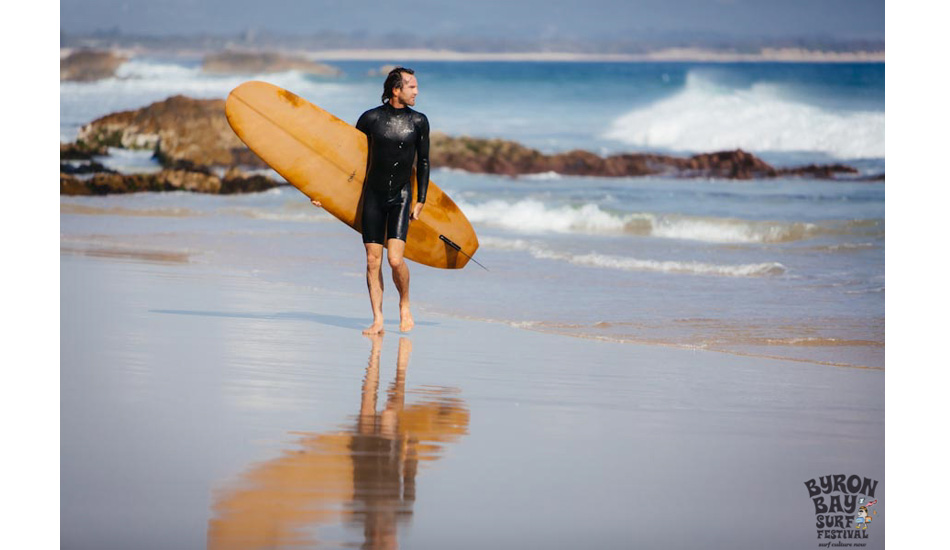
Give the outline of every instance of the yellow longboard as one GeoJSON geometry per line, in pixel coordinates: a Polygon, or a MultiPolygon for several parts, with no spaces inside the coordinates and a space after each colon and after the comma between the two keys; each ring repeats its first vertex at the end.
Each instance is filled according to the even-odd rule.
{"type": "MultiPolygon", "coordinates": [[[[265,82],[251,81],[240,85],[229,93],[225,108],[228,121],[234,131],[246,145],[289,182],[310,198],[320,201],[327,211],[354,229],[360,231],[362,194],[367,162],[368,144],[366,136],[354,127],[293,93],[265,82]]],[[[433,267],[454,269],[464,267],[479,245],[474,229],[457,205],[436,185],[430,181],[425,205],[420,219],[410,222],[405,253],[405,258],[433,267]]],[[[411,197],[416,199],[415,177],[413,172],[411,197]]]]}

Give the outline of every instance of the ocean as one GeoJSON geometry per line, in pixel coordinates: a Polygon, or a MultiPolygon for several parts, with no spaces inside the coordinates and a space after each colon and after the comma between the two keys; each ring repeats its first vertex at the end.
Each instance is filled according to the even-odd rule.
{"type": "MultiPolygon", "coordinates": [[[[412,265],[412,295],[419,321],[428,311],[578,337],[788,359],[828,366],[884,367],[884,182],[791,178],[745,181],[713,179],[567,177],[551,173],[512,178],[436,168],[431,176],[462,208],[478,232],[481,247],[475,256],[489,271],[472,264],[457,273],[412,265]]],[[[742,147],[776,166],[844,162],[868,176],[884,173],[884,64],[704,63],[407,62],[416,72],[421,90],[415,107],[428,115],[433,132],[514,140],[548,153],[582,149],[601,154],[644,151],[683,155],[742,147]]],[[[363,279],[363,254],[358,235],[319,210],[292,186],[239,196],[196,195],[183,192],[61,198],[61,245],[64,253],[180,257],[192,265],[237,270],[267,281],[352,297],[354,315],[371,317],[363,279]]],[[[340,78],[314,77],[295,72],[261,75],[208,76],[200,72],[200,59],[140,56],[120,67],[117,78],[91,83],[60,84],[60,140],[73,141],[81,125],[111,112],[142,107],[178,93],[195,98],[224,98],[232,88],[249,79],[265,80],[293,91],[351,123],[379,101],[383,77],[374,73],[384,62],[333,62],[346,73],[340,78]]],[[[124,172],[157,170],[148,153],[115,150],[103,163],[124,172]]],[[[387,277],[386,315],[395,316],[395,292],[387,277]]]]}

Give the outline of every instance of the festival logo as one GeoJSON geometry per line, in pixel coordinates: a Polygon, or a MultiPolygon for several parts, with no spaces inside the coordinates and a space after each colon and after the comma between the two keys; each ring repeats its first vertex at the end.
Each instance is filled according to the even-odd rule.
{"type": "Polygon", "coordinates": [[[874,498],[879,481],[857,475],[836,474],[824,476],[806,481],[805,485],[813,502],[817,529],[818,547],[864,547],[869,536],[869,532],[873,531],[873,523],[877,516],[878,500],[874,498]],[[849,539],[857,539],[852,541],[844,542],[849,539]]]}

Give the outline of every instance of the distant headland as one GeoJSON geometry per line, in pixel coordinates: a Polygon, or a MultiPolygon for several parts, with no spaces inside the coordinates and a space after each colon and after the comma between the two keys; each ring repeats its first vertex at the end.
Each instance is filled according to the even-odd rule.
{"type": "Polygon", "coordinates": [[[401,37],[395,49],[392,37],[340,32],[322,32],[307,36],[293,36],[250,31],[233,35],[147,36],[126,34],[114,29],[88,34],[61,33],[62,58],[75,51],[87,49],[108,50],[127,56],[155,54],[188,56],[199,58],[223,52],[275,53],[302,58],[315,62],[341,60],[368,60],[388,62],[427,61],[512,61],[623,62],[822,62],[832,63],[885,62],[885,45],[883,40],[838,40],[826,38],[715,40],[700,37],[659,39],[633,36],[620,40],[578,42],[569,40],[509,37],[504,40],[458,36],[432,37],[401,37]]]}

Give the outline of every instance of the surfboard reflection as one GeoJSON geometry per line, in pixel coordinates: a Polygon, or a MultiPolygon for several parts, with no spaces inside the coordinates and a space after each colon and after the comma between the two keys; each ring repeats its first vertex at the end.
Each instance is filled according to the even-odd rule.
{"type": "Polygon", "coordinates": [[[409,393],[422,399],[407,406],[405,384],[412,344],[405,336],[399,340],[396,375],[388,389],[385,406],[378,412],[379,366],[383,336],[371,337],[372,347],[363,383],[360,407],[355,423],[336,433],[309,434],[299,440],[297,448],[283,452],[280,457],[251,467],[233,484],[216,495],[213,519],[209,521],[208,547],[214,549],[282,548],[346,543],[318,539],[317,532],[322,525],[341,524],[363,528],[363,549],[398,549],[397,529],[411,519],[416,493],[416,477],[420,463],[439,459],[443,446],[467,434],[469,411],[455,389],[431,387],[409,393]]]}

